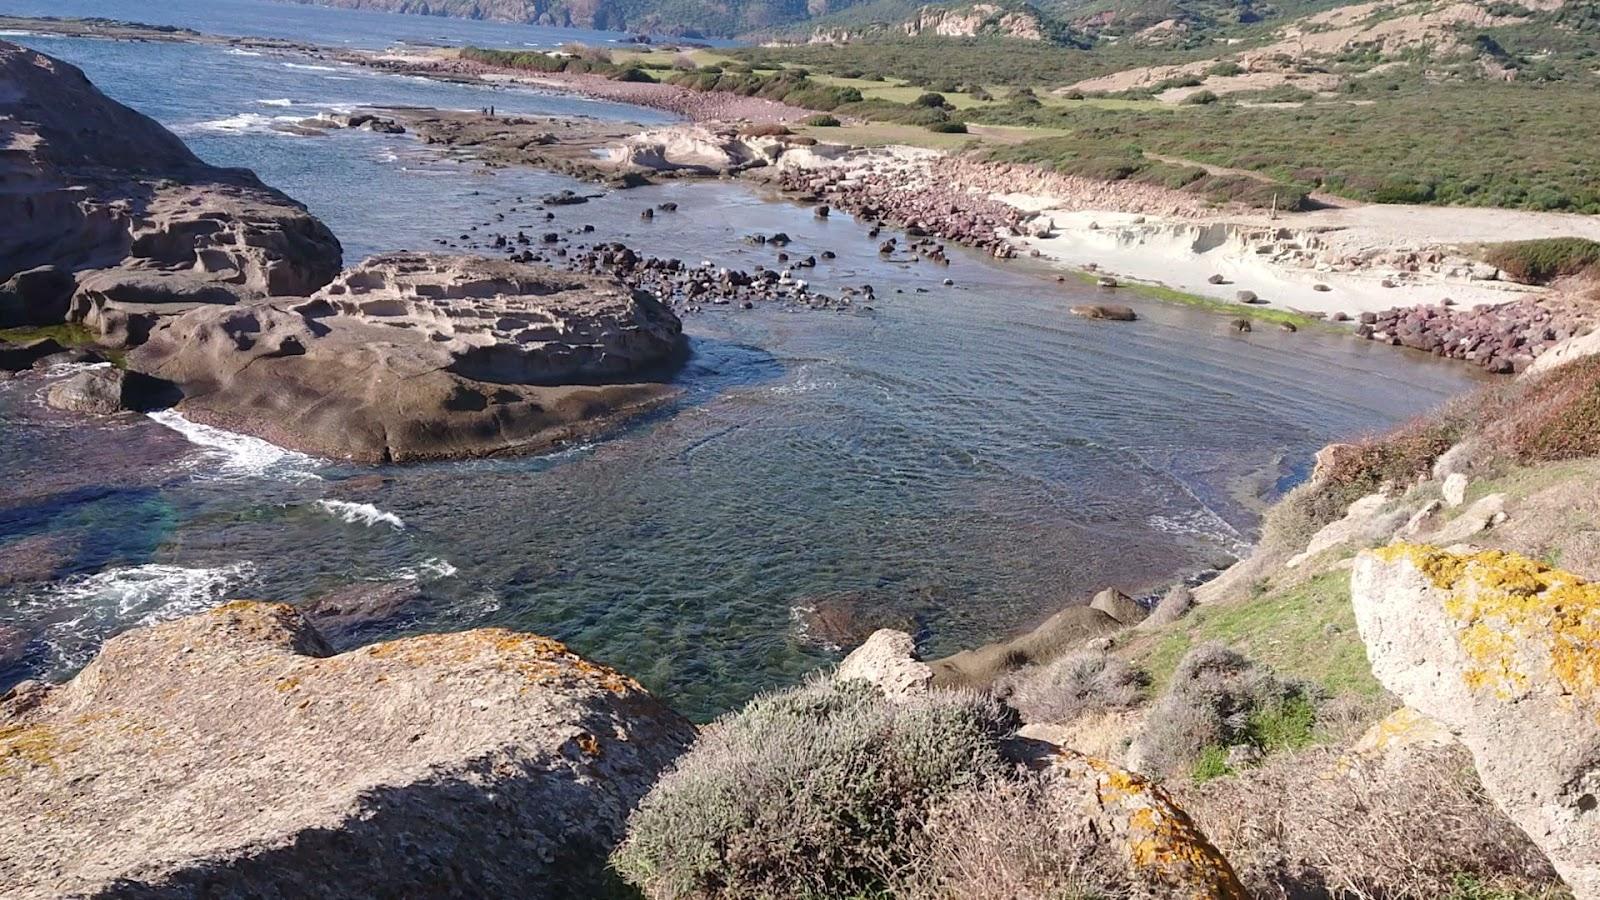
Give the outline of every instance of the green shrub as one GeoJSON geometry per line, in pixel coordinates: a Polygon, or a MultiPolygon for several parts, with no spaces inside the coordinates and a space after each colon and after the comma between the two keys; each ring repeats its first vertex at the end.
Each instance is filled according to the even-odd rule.
{"type": "Polygon", "coordinates": [[[1217,103],[1220,98],[1214,93],[1208,90],[1200,90],[1185,97],[1182,102],[1188,105],[1208,105],[1217,103]]]}
{"type": "Polygon", "coordinates": [[[949,133],[962,134],[967,133],[968,129],[964,122],[954,121],[941,121],[932,123],[927,126],[929,131],[937,133],[949,133]]]}
{"type": "Polygon", "coordinates": [[[913,100],[913,105],[922,107],[939,108],[947,107],[949,105],[946,99],[942,94],[933,92],[928,92],[920,95],[913,100]]]}
{"type": "Polygon", "coordinates": [[[1500,243],[1486,247],[1483,254],[1485,261],[1504,271],[1514,280],[1528,284],[1547,284],[1557,278],[1581,274],[1592,268],[1600,268],[1600,243],[1586,239],[1573,237],[1530,240],[1500,243]]]}
{"type": "Polygon", "coordinates": [[[1245,71],[1243,67],[1237,63],[1232,61],[1221,61],[1211,67],[1207,70],[1207,75],[1222,77],[1228,77],[1240,75],[1245,71]]]}
{"type": "MultiPolygon", "coordinates": [[[[1193,772],[1211,748],[1222,748],[1225,763],[1227,748],[1243,744],[1267,751],[1302,745],[1298,729],[1304,715],[1306,741],[1315,716],[1309,685],[1282,681],[1265,667],[1258,665],[1220,643],[1212,642],[1194,647],[1179,662],[1166,689],[1150,711],[1145,728],[1136,739],[1135,748],[1145,770],[1162,776],[1193,772]]],[[[1207,771],[1215,767],[1213,762],[1207,762],[1207,771]]]]}
{"type": "Polygon", "coordinates": [[[707,727],[695,745],[647,796],[630,819],[627,837],[612,857],[615,870],[651,898],[859,897],[877,895],[885,890],[885,873],[904,868],[932,809],[959,789],[980,787],[1013,771],[1000,755],[999,744],[1015,723],[997,702],[973,695],[942,691],[903,702],[889,702],[875,686],[859,681],[818,681],[760,698],[707,727]]]}
{"type": "Polygon", "coordinates": [[[1228,750],[1224,747],[1212,744],[1203,748],[1196,758],[1190,771],[1191,780],[1198,784],[1213,779],[1232,774],[1232,770],[1228,763],[1228,750]]]}
{"type": "Polygon", "coordinates": [[[656,79],[643,69],[636,67],[630,67],[613,73],[608,76],[613,80],[625,82],[648,83],[655,83],[656,79]]]}
{"type": "Polygon", "coordinates": [[[813,127],[840,127],[841,121],[833,115],[825,114],[819,114],[811,116],[804,120],[804,124],[813,127]]]}

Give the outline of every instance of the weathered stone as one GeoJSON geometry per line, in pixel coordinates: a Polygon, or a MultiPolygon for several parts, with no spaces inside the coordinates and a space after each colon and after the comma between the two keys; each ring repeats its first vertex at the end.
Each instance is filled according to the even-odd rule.
{"type": "Polygon", "coordinates": [[[0,165],[0,180],[12,187],[0,195],[0,279],[6,283],[0,318],[38,323],[61,320],[63,278],[77,272],[78,290],[65,314],[76,320],[97,320],[120,304],[177,302],[180,313],[208,291],[206,303],[311,293],[332,278],[340,266],[341,248],[331,233],[299,204],[263,184],[249,171],[208,166],[156,122],[104,96],[75,67],[10,43],[0,42],[0,132],[9,136],[11,149],[0,165]],[[103,284],[138,277],[144,287],[158,287],[135,300],[118,299],[109,291],[84,288],[85,274],[98,271],[103,284]]]}
{"type": "Polygon", "coordinates": [[[100,367],[75,373],[51,385],[45,393],[46,403],[56,409],[95,415],[109,415],[127,408],[124,402],[124,385],[127,372],[103,363],[100,367]]]}
{"type": "Polygon", "coordinates": [[[686,349],[680,321],[649,293],[631,290],[614,280],[483,258],[401,253],[375,257],[348,271],[309,301],[198,308],[162,325],[128,359],[130,367],[175,384],[184,396],[178,408],[192,418],[318,455],[374,462],[469,456],[503,451],[539,449],[658,403],[674,391],[665,383],[686,349]]]}
{"type": "Polygon", "coordinates": [[[28,682],[0,700],[0,794],[9,813],[0,819],[0,863],[10,896],[332,897],[411,896],[597,897],[607,852],[623,834],[624,820],[660,772],[693,738],[693,728],[623,675],[580,659],[554,640],[497,629],[411,637],[332,656],[320,636],[288,605],[236,602],[199,615],[125,633],[107,641],[99,656],[70,683],[47,689],[28,682]]]}
{"type": "Polygon", "coordinates": [[[1148,610],[1123,592],[1113,588],[1104,590],[1095,595],[1090,604],[1090,608],[1103,612],[1123,625],[1134,625],[1145,619],[1149,614],[1148,610]]]}
{"type": "Polygon", "coordinates": [[[836,670],[834,677],[839,680],[858,679],[867,681],[880,687],[888,697],[893,698],[927,691],[933,681],[932,669],[916,657],[914,638],[904,632],[882,629],[869,636],[866,642],[849,654],[836,670]]]}
{"type": "Polygon", "coordinates": [[[1141,630],[1154,630],[1177,621],[1187,614],[1194,605],[1194,595],[1188,585],[1179,583],[1165,593],[1154,609],[1137,627],[1141,630]]]}
{"type": "Polygon", "coordinates": [[[1227,860],[1164,789],[1140,775],[1066,748],[1043,760],[1041,772],[1048,801],[1063,820],[1079,824],[1085,841],[1098,841],[1120,852],[1137,881],[1153,892],[1151,896],[1194,898],[1198,900],[1247,900],[1248,896],[1227,860]]]}
{"type": "Polygon", "coordinates": [[[1516,554],[1491,551],[1462,556],[1430,547],[1400,544],[1361,554],[1354,568],[1351,593],[1357,621],[1375,677],[1409,706],[1445,725],[1471,752],[1486,791],[1547,855],[1578,898],[1600,897],[1600,711],[1600,587],[1516,554]]]}
{"type": "Polygon", "coordinates": [[[1468,477],[1463,472],[1453,472],[1444,479],[1441,489],[1444,502],[1447,507],[1453,508],[1461,506],[1464,502],[1468,484],[1468,477]]]}
{"type": "Polygon", "coordinates": [[[415,580],[404,579],[396,581],[354,583],[317,596],[299,606],[300,613],[335,646],[372,625],[389,622],[402,615],[423,598],[422,589],[415,580]]]}
{"type": "Polygon", "coordinates": [[[1133,309],[1127,306],[1111,304],[1091,304],[1089,305],[1077,305],[1070,307],[1069,311],[1074,315],[1087,318],[1117,321],[1133,321],[1137,319],[1137,315],[1133,309]]]}

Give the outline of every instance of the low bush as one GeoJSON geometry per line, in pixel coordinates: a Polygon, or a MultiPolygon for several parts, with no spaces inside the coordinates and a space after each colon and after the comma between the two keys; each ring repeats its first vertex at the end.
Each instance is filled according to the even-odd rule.
{"type": "Polygon", "coordinates": [[[841,121],[836,117],[829,114],[820,114],[811,116],[804,120],[804,125],[815,127],[840,127],[841,121]]]}
{"type": "Polygon", "coordinates": [[[1217,94],[1208,90],[1200,90],[1185,97],[1182,102],[1187,105],[1208,105],[1217,103],[1220,99],[1217,94]]]}
{"type": "Polygon", "coordinates": [[[930,123],[927,127],[929,131],[937,133],[945,133],[964,134],[968,132],[967,125],[963,122],[946,120],[930,123]]]}
{"type": "Polygon", "coordinates": [[[1600,269],[1600,242],[1574,237],[1519,241],[1494,244],[1484,248],[1483,259],[1503,271],[1520,283],[1544,285],[1560,277],[1579,275],[1591,269],[1600,269]]]}
{"type": "Polygon", "coordinates": [[[1473,415],[1481,424],[1479,431],[1493,454],[1506,462],[1532,464],[1600,455],[1600,357],[1590,356],[1561,366],[1534,380],[1519,380],[1507,388],[1489,389],[1469,399],[1463,414],[1473,415]]]}
{"type": "Polygon", "coordinates": [[[1082,832],[1073,830],[1079,819],[1054,807],[1045,788],[1038,780],[1001,781],[979,789],[965,789],[950,796],[933,810],[927,827],[914,838],[908,863],[889,876],[885,896],[905,900],[1112,900],[1142,896],[1130,883],[1124,865],[1111,849],[1084,839],[1082,832]]]}
{"type": "Polygon", "coordinates": [[[1027,722],[1066,722],[1090,712],[1132,708],[1142,702],[1149,678],[1120,658],[1101,653],[1080,652],[1067,655],[1045,666],[1023,669],[1011,677],[1009,702],[1027,722]]]}
{"type": "Polygon", "coordinates": [[[994,700],[956,692],[939,692],[904,702],[888,702],[877,687],[860,681],[818,681],[760,698],[706,728],[695,745],[653,789],[630,819],[627,837],[612,857],[615,870],[651,898],[877,897],[887,886],[887,873],[905,869],[932,810],[959,789],[978,788],[1013,771],[1000,755],[999,742],[1014,727],[1014,719],[994,700]]]}
{"type": "Polygon", "coordinates": [[[1207,75],[1222,77],[1228,77],[1240,75],[1245,71],[1243,67],[1237,63],[1232,61],[1222,61],[1210,67],[1207,71],[1207,75]]]}
{"type": "Polygon", "coordinates": [[[949,105],[947,100],[942,94],[933,92],[928,92],[920,95],[912,101],[913,105],[922,107],[939,108],[943,108],[949,105]]]}
{"type": "Polygon", "coordinates": [[[1145,771],[1163,775],[1215,776],[1219,752],[1225,765],[1227,748],[1246,745],[1264,752],[1299,747],[1310,741],[1316,715],[1310,686],[1281,680],[1271,672],[1218,642],[1196,646],[1181,659],[1166,689],[1147,715],[1146,726],[1135,739],[1134,750],[1145,771]]]}
{"type": "Polygon", "coordinates": [[[1399,750],[1381,770],[1354,770],[1338,748],[1317,748],[1273,758],[1237,777],[1221,777],[1191,786],[1175,785],[1177,798],[1211,840],[1229,858],[1251,896],[1409,900],[1554,900],[1565,895],[1544,857],[1484,794],[1469,756],[1459,745],[1446,748],[1399,750]]]}
{"type": "Polygon", "coordinates": [[[655,83],[656,79],[641,68],[635,67],[630,67],[610,74],[609,77],[613,80],[625,82],[650,83],[655,83]]]}

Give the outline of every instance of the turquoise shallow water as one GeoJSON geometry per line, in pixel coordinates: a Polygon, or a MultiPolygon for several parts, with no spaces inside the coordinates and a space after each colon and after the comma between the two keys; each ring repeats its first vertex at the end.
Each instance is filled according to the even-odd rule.
{"type": "MultiPolygon", "coordinates": [[[[1136,299],[1138,323],[1085,322],[1065,312],[1097,292],[960,252],[946,270],[882,262],[864,226],[841,215],[826,220],[732,182],[640,188],[558,211],[558,226],[585,224],[647,252],[751,266],[774,256],[739,240],[744,233],[788,231],[798,254],[837,252],[810,277],[820,288],[872,282],[880,299],[873,312],[712,311],[689,318],[694,350],[678,404],[594,442],[542,457],[371,470],[325,464],[232,436],[142,418],[88,425],[61,420],[37,405],[38,377],[0,384],[0,560],[48,559],[53,577],[43,583],[0,578],[0,621],[27,634],[25,653],[0,679],[67,675],[114,631],[243,595],[297,601],[358,580],[414,580],[425,598],[371,636],[492,624],[540,630],[637,676],[688,713],[702,718],[837,657],[801,612],[818,606],[912,626],[930,654],[1006,635],[1111,582],[1136,588],[1207,565],[1251,539],[1259,502],[1298,479],[1321,444],[1389,426],[1468,386],[1467,370],[1334,334],[1231,333],[1219,317],[1136,299]],[[670,199],[682,210],[644,224],[638,210],[670,199]]],[[[159,118],[214,163],[250,166],[329,222],[354,257],[460,235],[528,196],[576,184],[546,173],[484,170],[434,155],[407,138],[360,133],[301,139],[272,131],[269,117],[379,101],[660,120],[653,112],[550,95],[487,91],[188,46],[29,38],[23,40],[82,65],[109,93],[159,118]]]]}

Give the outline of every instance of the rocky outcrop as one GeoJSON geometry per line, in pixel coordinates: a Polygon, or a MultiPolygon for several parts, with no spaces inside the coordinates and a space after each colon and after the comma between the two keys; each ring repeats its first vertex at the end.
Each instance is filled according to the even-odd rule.
{"type": "Polygon", "coordinates": [[[891,698],[927,691],[932,682],[933,674],[930,668],[916,657],[914,640],[908,633],[886,629],[881,629],[870,636],[868,640],[849,654],[835,672],[835,678],[842,680],[859,679],[877,685],[891,698]]]}
{"type": "Polygon", "coordinates": [[[1600,697],[1600,587],[1516,554],[1494,551],[1459,555],[1425,546],[1399,545],[1365,553],[1356,561],[1351,589],[1356,618],[1376,678],[1410,707],[1444,724],[1471,752],[1485,789],[1546,855],[1579,899],[1600,897],[1600,697]]]}
{"type": "Polygon", "coordinates": [[[552,639],[495,629],[411,637],[332,656],[318,634],[288,605],[238,601],[195,616],[126,633],[108,641],[97,659],[68,684],[48,688],[26,681],[0,700],[0,857],[8,897],[139,896],[369,897],[373,895],[595,897],[606,854],[623,833],[624,820],[661,770],[693,740],[693,727],[623,675],[583,660],[552,639]]]}
{"type": "Polygon", "coordinates": [[[341,266],[341,248],[332,233],[299,204],[261,183],[251,172],[207,166],[158,123],[104,96],[74,66],[0,40],[0,170],[0,326],[60,322],[64,316],[87,323],[113,343],[137,344],[155,317],[205,304],[225,304],[272,295],[307,295],[328,282],[341,266]]]}
{"type": "Polygon", "coordinates": [[[373,462],[473,456],[512,450],[535,450],[588,431],[672,395],[665,382],[686,348],[678,318],[653,297],[612,280],[485,258],[393,253],[367,260],[306,301],[278,301],[233,307],[201,306],[164,324],[127,358],[130,367],[172,383],[183,393],[178,410],[195,419],[317,455],[373,462]]]}
{"type": "Polygon", "coordinates": [[[1028,8],[1008,9],[998,4],[981,2],[962,7],[926,6],[919,8],[915,15],[900,27],[905,36],[973,37],[981,35],[992,35],[1023,40],[1041,41],[1045,38],[1044,27],[1037,13],[1028,8]]]}
{"type": "MultiPolygon", "coordinates": [[[[1421,350],[1442,356],[1471,362],[1499,375],[1529,370],[1546,354],[1563,346],[1568,357],[1576,355],[1568,341],[1580,334],[1587,334],[1592,327],[1592,311],[1579,306],[1553,305],[1533,298],[1498,305],[1468,309],[1437,306],[1404,307],[1362,315],[1357,334],[1384,343],[1421,350]]],[[[1543,368],[1560,364],[1554,361],[1543,368]]]]}

